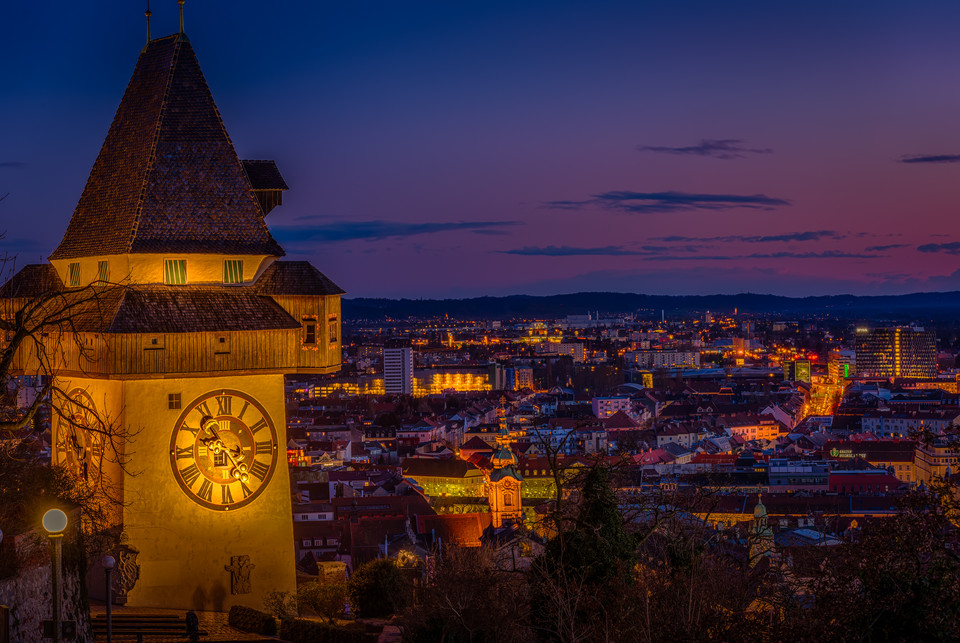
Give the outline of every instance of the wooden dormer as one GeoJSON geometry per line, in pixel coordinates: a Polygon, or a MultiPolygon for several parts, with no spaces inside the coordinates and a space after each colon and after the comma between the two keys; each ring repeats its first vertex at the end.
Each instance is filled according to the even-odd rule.
{"type": "Polygon", "coordinates": [[[271,160],[243,160],[242,164],[250,182],[253,193],[260,205],[264,217],[276,207],[282,204],[282,193],[289,189],[278,169],[275,162],[271,160]]]}

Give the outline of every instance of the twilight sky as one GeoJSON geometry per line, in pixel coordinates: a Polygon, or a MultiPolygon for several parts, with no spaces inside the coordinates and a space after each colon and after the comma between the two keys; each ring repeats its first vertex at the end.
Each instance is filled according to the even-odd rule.
{"type": "MultiPolygon", "coordinates": [[[[789,295],[852,293],[869,294],[960,290],[960,39],[960,3],[944,1],[745,2],[384,1],[254,2],[250,0],[186,0],[186,29],[240,158],[275,158],[291,189],[266,222],[291,259],[308,259],[353,296],[448,297],[599,290],[668,294],[759,292],[789,295]]],[[[11,3],[4,11],[4,37],[0,42],[0,122],[5,123],[0,164],[0,228],[7,231],[0,248],[18,254],[18,265],[44,260],[62,237],[145,40],[144,1],[114,0],[83,2],[11,3]]],[[[154,38],[177,31],[176,0],[152,0],[154,38]]]]}

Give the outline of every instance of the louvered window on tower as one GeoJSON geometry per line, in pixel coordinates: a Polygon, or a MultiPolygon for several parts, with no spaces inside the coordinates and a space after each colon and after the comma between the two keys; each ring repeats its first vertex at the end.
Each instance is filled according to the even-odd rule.
{"type": "Polygon", "coordinates": [[[183,285],[187,283],[186,272],[186,259],[168,259],[164,261],[164,283],[170,285],[183,285]]]}
{"type": "Polygon", "coordinates": [[[104,284],[109,282],[109,261],[98,261],[98,284],[104,284]]]}
{"type": "Polygon", "coordinates": [[[69,283],[70,287],[80,287],[80,263],[69,263],[69,283]]]}
{"type": "Polygon", "coordinates": [[[225,284],[236,284],[243,283],[243,260],[224,260],[224,278],[223,280],[225,284]]]}

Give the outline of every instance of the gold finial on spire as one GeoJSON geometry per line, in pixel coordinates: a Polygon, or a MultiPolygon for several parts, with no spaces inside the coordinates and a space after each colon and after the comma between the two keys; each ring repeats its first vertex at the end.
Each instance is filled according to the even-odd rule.
{"type": "Polygon", "coordinates": [[[146,39],[148,45],[151,39],[150,21],[152,14],[151,10],[150,12],[149,0],[147,0],[147,7],[145,13],[147,30],[146,35],[147,33],[146,39]]]}
{"type": "Polygon", "coordinates": [[[183,8],[185,0],[178,0],[179,7],[180,29],[180,35],[184,34],[183,8]]]}

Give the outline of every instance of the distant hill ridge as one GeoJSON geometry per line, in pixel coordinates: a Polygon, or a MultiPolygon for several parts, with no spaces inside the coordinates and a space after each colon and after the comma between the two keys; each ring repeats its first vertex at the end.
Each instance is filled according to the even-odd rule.
{"type": "Polygon", "coordinates": [[[825,314],[848,319],[863,317],[892,319],[928,317],[937,319],[960,314],[960,291],[874,296],[837,295],[833,296],[789,297],[748,293],[733,295],[678,296],[604,292],[585,292],[547,296],[516,295],[500,297],[481,297],[465,299],[416,299],[356,298],[342,300],[344,319],[426,319],[447,316],[457,319],[553,319],[595,311],[605,314],[615,314],[640,312],[645,317],[658,317],[662,309],[667,315],[709,310],[718,313],[731,313],[736,309],[741,313],[781,316],[825,314]]]}

